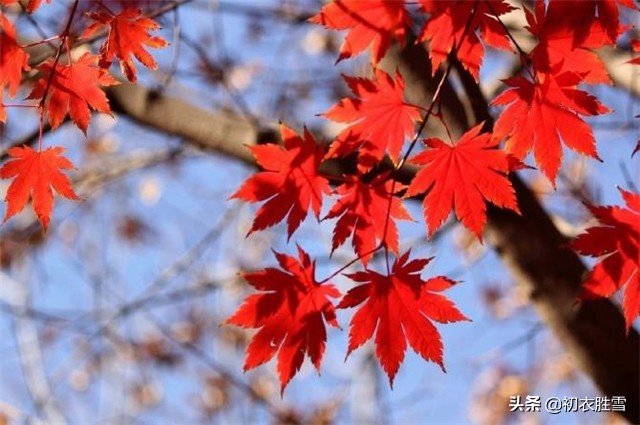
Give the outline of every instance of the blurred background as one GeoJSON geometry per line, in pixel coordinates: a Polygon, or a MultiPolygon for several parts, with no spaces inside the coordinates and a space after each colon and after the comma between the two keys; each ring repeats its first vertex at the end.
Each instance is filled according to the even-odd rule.
{"type": "MultiPolygon", "coordinates": [[[[76,127],[68,123],[44,136],[44,146],[62,145],[78,169],[70,174],[82,201],[77,203],[57,198],[50,230],[44,235],[30,210],[0,226],[0,424],[168,424],[217,423],[329,424],[334,423],[379,424],[463,423],[580,424],[624,423],[619,417],[604,413],[509,413],[509,396],[594,397],[599,394],[563,346],[544,326],[494,252],[452,220],[429,242],[418,201],[406,201],[415,222],[400,226],[401,251],[411,248],[414,257],[436,256],[422,277],[444,274],[461,282],[446,293],[472,321],[438,326],[444,340],[446,373],[409,351],[391,390],[369,343],[344,360],[351,309],[338,312],[341,330],[331,329],[320,377],[307,361],[281,399],[274,361],[243,374],[244,351],[252,333],[222,324],[251,290],[237,273],[275,265],[270,248],[293,255],[295,241],[317,259],[319,280],[355,257],[348,243],[329,257],[334,220],[318,223],[310,216],[288,244],[282,224],[246,238],[257,206],[226,200],[255,169],[245,164],[133,119],[113,102],[114,116],[94,115],[86,139],[76,127]]],[[[228,114],[252,126],[269,127],[280,121],[300,131],[305,124],[326,143],[341,128],[317,115],[349,93],[339,74],[366,75],[371,72],[368,55],[334,64],[344,35],[305,22],[323,6],[320,0],[196,0],[177,5],[167,1],[145,1],[136,3],[150,13],[165,7],[155,18],[165,28],[157,33],[172,43],[167,49],[150,51],[161,65],[155,73],[138,65],[140,87],[215,114],[228,114]]],[[[629,67],[635,86],[590,86],[593,93],[616,112],[588,120],[595,132],[602,163],[567,152],[555,191],[537,170],[521,172],[564,235],[573,236],[594,223],[582,203],[621,204],[616,185],[632,190],[638,175],[638,162],[629,158],[640,133],[633,116],[640,114],[638,68],[629,67]]],[[[17,5],[5,8],[22,38],[36,40],[59,33],[72,1],[54,0],[30,17],[17,5]]],[[[8,121],[1,129],[0,149],[33,141],[39,124],[36,112],[10,107],[8,121]]],[[[489,97],[502,90],[501,79],[511,75],[519,59],[513,54],[488,50],[481,75],[482,88],[489,97]]],[[[350,280],[340,276],[333,281],[344,292],[350,288],[350,280]]],[[[93,2],[81,1],[82,11],[93,10],[93,2]]],[[[3,197],[10,181],[2,180],[0,193],[3,197]]],[[[104,1],[116,10],[123,2],[104,1]]],[[[381,271],[379,258],[370,267],[381,271]]]]}

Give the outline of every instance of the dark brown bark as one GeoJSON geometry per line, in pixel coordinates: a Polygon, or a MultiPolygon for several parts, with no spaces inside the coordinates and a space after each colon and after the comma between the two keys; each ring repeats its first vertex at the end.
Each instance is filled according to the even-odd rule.
{"type": "Polygon", "coordinates": [[[521,180],[515,176],[511,180],[516,190],[521,216],[509,211],[492,208],[488,208],[487,240],[497,252],[513,275],[518,285],[525,289],[531,303],[542,319],[568,351],[606,396],[626,396],[626,410],[624,417],[632,423],[639,423],[640,341],[634,328],[626,336],[624,319],[618,308],[606,299],[577,304],[576,301],[586,269],[575,253],[565,247],[567,241],[555,227],[537,199],[521,180]]]}
{"type": "MultiPolygon", "coordinates": [[[[583,370],[590,375],[602,392],[609,396],[626,396],[628,409],[623,416],[632,423],[640,423],[640,338],[633,328],[626,336],[624,319],[618,308],[607,300],[593,301],[577,304],[576,300],[587,270],[577,255],[566,247],[567,240],[557,229],[537,198],[517,175],[513,174],[511,180],[516,192],[521,215],[489,206],[486,239],[496,251],[512,274],[516,283],[525,289],[531,303],[543,321],[576,359],[583,370]]],[[[473,77],[456,64],[456,72],[468,100],[467,115],[458,98],[453,102],[446,95],[441,98],[449,106],[442,109],[450,126],[456,126],[459,133],[484,120],[486,129],[491,129],[493,122],[487,102],[473,77]]],[[[419,76],[430,75],[426,53],[422,45],[411,45],[390,55],[391,66],[398,66],[406,77],[408,94],[422,100],[422,105],[429,105],[423,101],[433,93],[433,83],[419,76]]]]}

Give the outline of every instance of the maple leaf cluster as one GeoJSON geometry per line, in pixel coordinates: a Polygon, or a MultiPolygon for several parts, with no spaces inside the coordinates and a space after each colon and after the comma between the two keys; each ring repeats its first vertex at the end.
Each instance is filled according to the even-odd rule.
{"type": "MultiPolygon", "coordinates": [[[[371,47],[372,77],[342,76],[352,95],[341,99],[320,116],[344,126],[328,147],[318,144],[306,128],[302,137],[286,126],[281,127],[283,146],[269,144],[249,147],[262,170],[250,178],[230,197],[252,203],[263,202],[248,233],[268,228],[286,219],[289,240],[311,209],[318,220],[326,196],[333,202],[323,220],[335,219],[331,252],[350,239],[357,258],[324,280],[316,281],[314,261],[298,245],[298,259],[274,252],[282,270],[273,268],[243,274],[248,283],[261,292],[249,296],[227,323],[258,330],[247,349],[245,369],[252,369],[276,356],[282,392],[302,365],[305,353],[319,372],[327,336],[325,323],[337,328],[336,309],[357,308],[350,322],[347,355],[373,338],[376,354],[392,385],[408,345],[420,356],[444,368],[443,343],[434,322],[447,323],[468,320],[442,292],[456,283],[443,275],[425,280],[419,275],[431,259],[409,259],[410,252],[401,253],[396,220],[413,220],[404,206],[405,198],[422,197],[424,218],[430,238],[443,224],[451,213],[481,241],[486,220],[487,202],[519,214],[517,199],[508,174],[526,167],[523,162],[531,152],[540,171],[554,184],[562,161],[562,144],[579,153],[599,160],[595,138],[584,118],[605,114],[610,110],[591,94],[577,87],[581,84],[611,84],[609,74],[594,49],[614,44],[627,27],[620,23],[618,5],[635,11],[637,7],[630,0],[591,2],[564,0],[536,1],[534,11],[513,6],[503,0],[419,0],[416,12],[424,14],[424,22],[415,42],[427,44],[433,74],[447,78],[455,60],[478,82],[486,46],[520,54],[524,72],[505,80],[506,89],[491,102],[504,108],[493,125],[478,123],[455,141],[425,137],[422,151],[411,156],[430,117],[438,118],[439,89],[427,109],[406,100],[403,75],[396,70],[392,76],[378,67],[392,43],[406,43],[413,23],[407,2],[395,0],[333,0],[309,20],[332,30],[347,31],[337,61],[357,56],[371,47]],[[529,25],[525,28],[537,42],[530,52],[522,51],[502,20],[509,13],[523,13],[529,25]],[[325,162],[338,158],[355,160],[355,172],[337,177],[323,174],[325,162]],[[344,275],[357,285],[342,295],[329,281],[358,261],[364,270],[344,275]],[[370,268],[375,252],[386,251],[387,273],[382,274],[370,268]],[[398,172],[409,163],[417,170],[407,185],[397,182],[398,172]],[[397,256],[393,264],[389,263],[389,252],[397,256]],[[330,180],[339,185],[331,192],[330,180]],[[334,306],[330,298],[341,298],[334,306]]],[[[640,311],[638,260],[640,198],[635,194],[622,191],[629,208],[587,206],[604,226],[591,228],[571,245],[577,252],[601,258],[585,282],[582,298],[609,297],[626,284],[623,306],[628,328],[640,311]]]]}
{"type": "MultiPolygon", "coordinates": [[[[18,106],[32,107],[39,112],[41,129],[46,118],[53,130],[62,125],[67,117],[86,135],[90,122],[92,110],[100,113],[111,114],[111,109],[106,95],[102,88],[119,83],[110,73],[109,68],[114,60],[118,59],[124,76],[134,84],[138,78],[132,56],[149,69],[157,69],[157,63],[145,48],[161,48],[168,44],[163,38],[150,36],[149,32],[161,28],[154,20],[143,15],[141,10],[132,8],[130,2],[120,13],[88,11],[78,19],[76,13],[77,1],[73,7],[65,29],[58,36],[60,44],[54,58],[50,58],[37,65],[38,77],[26,99],[36,103],[18,106]],[[74,61],[70,54],[70,35],[69,30],[74,20],[85,19],[92,21],[80,38],[90,40],[101,28],[107,28],[106,39],[100,48],[99,56],[88,52],[74,61]]],[[[13,178],[5,198],[7,205],[4,221],[21,211],[32,198],[34,210],[42,226],[46,230],[49,224],[53,207],[53,189],[60,195],[73,200],[79,199],[66,175],[60,171],[74,169],[73,164],[62,155],[64,149],[57,146],[44,149],[40,138],[37,151],[28,146],[10,148],[7,153],[10,159],[0,170],[0,178],[13,178]]],[[[0,105],[0,122],[5,123],[7,119],[4,97],[5,87],[9,98],[15,98],[25,73],[31,70],[28,52],[16,41],[16,28],[9,18],[0,11],[0,105]]],[[[30,14],[37,11],[42,4],[42,0],[29,0],[25,11],[30,14]]],[[[8,6],[17,0],[0,0],[0,6],[8,6]]],[[[107,7],[100,2],[91,2],[88,7],[107,7]]]]}
{"type": "MultiPolygon", "coordinates": [[[[286,220],[289,240],[311,211],[317,220],[335,220],[331,253],[350,240],[357,257],[325,279],[317,280],[315,262],[299,245],[296,257],[273,251],[279,266],[241,274],[255,290],[226,323],[257,330],[248,346],[244,370],[254,368],[276,357],[282,392],[308,357],[319,372],[325,349],[328,325],[339,328],[336,310],[356,308],[350,322],[347,355],[373,338],[377,356],[392,385],[409,345],[419,356],[444,368],[444,345],[434,322],[442,324],[468,320],[443,293],[457,282],[443,276],[424,279],[420,275],[431,259],[410,259],[410,251],[401,253],[397,220],[412,221],[404,203],[407,198],[421,197],[428,238],[432,236],[452,214],[480,240],[487,220],[487,203],[519,213],[517,198],[508,174],[524,167],[530,153],[536,165],[554,186],[563,159],[563,145],[576,152],[599,160],[595,137],[585,118],[606,114],[610,109],[579,85],[611,84],[611,78],[595,49],[614,45],[628,27],[620,22],[620,7],[638,12],[634,0],[537,0],[533,10],[513,7],[505,0],[334,0],[323,7],[309,22],[347,32],[337,60],[352,58],[371,48],[371,77],[343,76],[351,93],[320,115],[344,126],[328,146],[318,142],[306,128],[302,135],[282,124],[281,142],[248,147],[262,170],[247,179],[230,198],[260,204],[247,236],[286,220]],[[438,119],[448,128],[439,112],[442,90],[436,89],[428,107],[411,103],[405,96],[405,81],[399,70],[388,74],[379,67],[392,43],[426,43],[432,72],[444,84],[456,62],[479,84],[486,47],[519,54],[523,72],[504,81],[506,88],[490,104],[502,108],[494,123],[477,123],[459,138],[444,140],[423,134],[428,119],[438,119]],[[525,53],[502,20],[511,13],[522,13],[536,45],[525,53]],[[356,262],[363,270],[344,275],[356,284],[343,295],[331,281],[356,262]],[[328,163],[336,159],[353,160],[353,171],[339,176],[324,173],[328,163]],[[374,271],[374,254],[385,251],[386,273],[374,271]],[[398,181],[410,164],[412,180],[398,181]],[[413,32],[414,16],[422,27],[413,32]],[[328,199],[332,204],[320,216],[328,199]]],[[[109,71],[114,61],[131,84],[139,79],[135,61],[154,71],[158,64],[148,49],[166,48],[167,41],[151,34],[161,27],[136,7],[148,1],[111,0],[84,4],[77,15],[78,0],[73,3],[65,29],[48,42],[59,42],[56,54],[40,63],[31,63],[27,49],[18,43],[14,23],[0,11],[0,123],[7,120],[8,99],[15,99],[27,71],[38,72],[24,105],[39,111],[41,129],[46,121],[55,130],[68,118],[86,135],[93,112],[112,113],[104,88],[120,82],[109,71]],[[102,41],[96,52],[72,58],[71,24],[84,23],[78,43],[102,41]]],[[[609,297],[624,286],[623,308],[628,328],[640,312],[639,259],[640,195],[621,191],[628,208],[587,206],[602,225],[590,228],[570,245],[579,253],[601,258],[585,281],[582,298],[609,297]]],[[[0,178],[13,179],[7,191],[5,221],[25,208],[30,199],[44,230],[50,223],[55,192],[69,199],[79,199],[64,171],[74,168],[59,146],[43,148],[41,139],[37,149],[27,146],[8,149],[9,160],[0,168],[0,178]]],[[[35,13],[44,4],[41,0],[29,0],[25,11],[35,13]]],[[[17,0],[0,0],[0,7],[12,5],[17,0]]],[[[640,42],[632,40],[632,50],[640,50],[640,42]]],[[[639,64],[636,57],[628,65],[639,64]]]]}
{"type": "MultiPolygon", "coordinates": [[[[575,87],[581,83],[589,84],[612,83],[603,62],[592,50],[614,43],[623,30],[619,22],[617,5],[613,2],[588,2],[552,0],[546,9],[544,3],[536,2],[535,14],[525,9],[528,25],[527,30],[539,40],[529,56],[531,63],[530,78],[519,76],[505,81],[510,88],[493,100],[494,105],[508,105],[495,124],[494,137],[499,140],[507,139],[505,149],[519,158],[523,158],[532,150],[536,163],[553,184],[562,160],[562,142],[576,152],[599,159],[593,134],[589,126],[581,117],[605,114],[610,110],[595,97],[575,87]]],[[[637,8],[632,2],[622,0],[621,5],[631,8],[637,8]]]]}

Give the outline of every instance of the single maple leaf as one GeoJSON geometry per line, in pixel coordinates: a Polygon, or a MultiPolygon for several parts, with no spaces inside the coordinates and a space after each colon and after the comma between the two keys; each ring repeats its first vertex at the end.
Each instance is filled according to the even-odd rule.
{"type": "MultiPolygon", "coordinates": [[[[535,21],[536,33],[540,33],[544,37],[565,38],[565,41],[572,43],[574,47],[581,46],[591,48],[601,47],[608,44],[614,44],[621,33],[625,31],[628,27],[620,23],[618,5],[634,10],[639,9],[634,0],[594,0],[590,1],[574,0],[550,0],[546,8],[544,3],[536,3],[535,10],[535,21]]],[[[526,18],[532,25],[531,16],[526,18]]],[[[526,14],[530,12],[525,9],[526,14]]]]}
{"type": "Polygon", "coordinates": [[[103,11],[90,13],[87,15],[96,21],[86,29],[80,38],[88,38],[104,25],[109,25],[109,33],[107,38],[100,48],[101,54],[101,66],[108,67],[116,56],[118,58],[122,72],[128,80],[134,83],[137,81],[137,72],[132,56],[149,69],[156,70],[157,64],[153,56],[146,51],[144,47],[157,48],[167,47],[168,42],[160,37],[153,37],[147,32],[160,29],[160,25],[150,18],[143,16],[141,10],[129,8],[116,15],[112,15],[103,11]]]}
{"type": "Polygon", "coordinates": [[[331,218],[340,217],[336,223],[333,234],[332,252],[345,242],[347,238],[353,235],[353,247],[365,266],[367,265],[376,247],[376,241],[380,240],[388,249],[397,254],[398,250],[398,231],[394,219],[407,220],[413,220],[400,199],[391,193],[392,189],[396,193],[405,188],[401,183],[394,183],[388,177],[388,172],[378,176],[368,183],[363,182],[360,176],[345,176],[346,181],[334,191],[342,197],[333,206],[325,218],[331,218]]]}
{"type": "Polygon", "coordinates": [[[407,27],[411,27],[411,20],[404,6],[404,0],[336,0],[322,7],[320,12],[308,21],[323,25],[328,28],[336,30],[349,30],[341,47],[338,61],[357,55],[372,44],[372,63],[375,67],[384,56],[386,51],[390,46],[393,38],[402,44],[405,39],[407,27]]]}
{"type": "MultiPolygon", "coordinates": [[[[614,44],[616,41],[618,36],[627,30],[630,27],[621,24],[619,18],[620,14],[618,5],[634,11],[640,10],[636,0],[598,0],[600,1],[587,2],[591,4],[590,16],[593,17],[610,37],[610,44],[614,44]]],[[[589,6],[581,4],[581,7],[589,7],[589,6]]]]}
{"type": "Polygon", "coordinates": [[[582,75],[585,83],[596,84],[602,83],[611,84],[611,80],[604,63],[593,50],[606,45],[613,45],[625,28],[619,24],[619,13],[617,3],[630,8],[637,8],[632,1],[603,0],[599,1],[551,0],[546,9],[543,2],[536,2],[535,15],[525,8],[525,14],[529,25],[527,29],[540,40],[531,54],[535,69],[540,72],[554,73],[573,72],[582,75]]]}
{"type": "Polygon", "coordinates": [[[454,305],[448,298],[436,293],[446,290],[456,283],[448,278],[441,276],[424,281],[420,276],[422,270],[432,259],[415,259],[407,263],[410,250],[396,260],[389,275],[383,275],[371,270],[367,270],[346,275],[351,279],[362,284],[350,290],[338,304],[338,308],[349,308],[361,305],[350,322],[349,342],[347,356],[375,335],[375,345],[376,355],[389,378],[391,386],[404,356],[408,342],[415,352],[426,360],[435,362],[444,370],[442,341],[438,331],[431,321],[446,323],[468,320],[454,305]]]}
{"type": "Polygon", "coordinates": [[[68,177],[59,170],[74,169],[73,165],[67,158],[62,155],[64,148],[60,147],[53,147],[40,151],[36,151],[27,146],[9,148],[8,155],[12,158],[0,168],[0,179],[14,178],[7,191],[5,198],[7,205],[3,223],[24,209],[29,199],[32,198],[34,210],[45,232],[49,224],[54,202],[53,191],[69,199],[76,200],[80,199],[75,193],[68,177]]]}
{"type": "Polygon", "coordinates": [[[595,140],[590,126],[581,119],[580,115],[593,116],[608,113],[609,109],[599,102],[597,98],[575,87],[581,80],[579,75],[567,72],[559,75],[538,73],[536,82],[532,82],[522,77],[516,77],[505,80],[506,84],[511,87],[499,95],[492,101],[492,105],[508,105],[496,121],[494,128],[494,138],[498,140],[506,139],[506,151],[522,160],[532,148],[536,162],[542,171],[553,184],[562,159],[562,149],[561,140],[571,149],[579,153],[598,159],[595,140]]]}
{"type": "Polygon", "coordinates": [[[485,200],[497,206],[519,212],[514,190],[506,175],[511,170],[513,162],[505,152],[497,148],[499,141],[492,141],[490,133],[480,134],[483,122],[467,132],[453,145],[449,145],[439,139],[427,139],[423,142],[430,148],[414,156],[409,162],[422,166],[411,182],[405,196],[410,197],[426,192],[423,202],[424,214],[430,236],[438,229],[453,210],[460,221],[480,239],[482,239],[482,231],[486,222],[486,209],[485,200]]]}
{"type": "Polygon", "coordinates": [[[358,167],[362,172],[366,172],[383,159],[386,150],[394,163],[398,162],[405,137],[414,137],[414,122],[420,118],[419,108],[404,101],[404,81],[398,70],[394,80],[383,70],[375,70],[375,80],[347,76],[343,77],[356,98],[344,98],[321,115],[333,121],[351,124],[339,134],[327,153],[327,158],[342,157],[352,153],[359,149],[358,167]]]}
{"type": "Polygon", "coordinates": [[[98,61],[97,57],[86,53],[78,61],[68,65],[58,63],[54,69],[54,60],[49,60],[39,67],[43,75],[35,84],[27,99],[41,99],[45,94],[48,86],[48,90],[45,108],[48,114],[48,119],[53,129],[59,127],[68,113],[74,123],[86,134],[90,119],[90,108],[99,112],[110,114],[111,110],[106,95],[100,87],[114,85],[119,83],[107,71],[96,66],[98,61]],[[49,88],[49,81],[52,71],[53,75],[49,88]]]}
{"type": "Polygon", "coordinates": [[[0,122],[6,122],[6,110],[4,104],[2,103],[4,96],[4,87],[0,85],[0,122]]]}
{"type": "Polygon", "coordinates": [[[311,133],[305,128],[303,138],[299,136],[290,128],[282,125],[280,127],[284,148],[274,144],[266,144],[249,147],[257,162],[265,171],[257,173],[248,179],[230,198],[250,202],[267,201],[258,211],[249,233],[269,227],[281,221],[288,215],[288,232],[289,238],[299,226],[306,216],[310,207],[318,219],[322,203],[322,195],[331,193],[327,179],[317,173],[324,154],[322,147],[317,145],[311,133]]]}
{"type": "Polygon", "coordinates": [[[452,0],[420,0],[421,9],[431,15],[424,25],[418,38],[419,41],[427,41],[432,64],[432,73],[434,74],[455,48],[459,46],[455,54],[465,68],[478,80],[480,67],[483,61],[484,51],[481,39],[489,46],[506,50],[512,49],[505,29],[496,18],[515,9],[503,0],[496,1],[452,0]]]}
{"type": "Polygon", "coordinates": [[[14,26],[10,20],[3,15],[0,15],[0,88],[7,85],[9,97],[15,97],[22,80],[22,72],[30,70],[28,63],[29,55],[20,46],[16,40],[16,31],[14,26]]]}
{"type": "Polygon", "coordinates": [[[571,247],[580,254],[600,258],[587,277],[583,285],[582,299],[590,299],[611,296],[626,285],[623,300],[623,310],[628,331],[634,321],[640,313],[640,195],[620,189],[627,208],[615,206],[600,206],[586,205],[602,226],[590,227],[571,243],[571,247]]]}
{"type": "Polygon", "coordinates": [[[319,284],[315,279],[315,262],[311,261],[309,255],[298,246],[299,259],[276,252],[274,253],[282,270],[271,268],[259,271],[241,274],[249,284],[261,292],[247,297],[237,311],[224,322],[245,328],[258,329],[247,348],[244,370],[250,370],[270,360],[278,352],[277,368],[281,386],[281,394],[302,365],[306,353],[319,372],[327,337],[325,322],[337,328],[335,309],[329,298],[338,298],[341,294],[333,284],[319,284]]]}

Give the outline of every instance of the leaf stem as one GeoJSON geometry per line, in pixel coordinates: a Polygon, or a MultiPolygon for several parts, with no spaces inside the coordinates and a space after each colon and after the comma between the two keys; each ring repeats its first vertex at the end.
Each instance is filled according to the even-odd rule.
{"type": "Polygon", "coordinates": [[[107,13],[111,15],[112,17],[116,15],[109,7],[104,4],[102,0],[98,0],[97,3],[100,7],[104,9],[107,13]]]}
{"type": "Polygon", "coordinates": [[[318,284],[323,284],[334,278],[339,274],[348,268],[352,265],[361,260],[361,259],[374,253],[381,249],[385,245],[382,243],[377,246],[377,247],[362,254],[358,256],[344,265],[338,269],[333,273],[326,278],[322,280],[318,281],[318,284]]]}
{"type": "Polygon", "coordinates": [[[4,104],[2,105],[6,107],[19,108],[38,108],[38,105],[17,104],[16,104],[4,104]]]}
{"type": "Polygon", "coordinates": [[[519,54],[522,59],[528,57],[528,53],[524,52],[524,51],[519,44],[515,39],[511,33],[509,28],[504,23],[500,18],[490,1],[485,1],[492,14],[497,20],[502,27],[505,31],[508,37],[517,49],[519,54]]]}
{"type": "Polygon", "coordinates": [[[79,0],[75,0],[72,7],[66,26],[62,33],[59,36],[61,42],[56,52],[52,69],[48,77],[47,83],[40,102],[40,108],[42,109],[42,113],[44,113],[44,108],[47,96],[51,86],[53,79],[55,75],[57,65],[58,65],[63,48],[67,43],[71,25],[79,4],[79,0]]]}
{"type": "Polygon", "coordinates": [[[46,100],[53,81],[58,63],[64,46],[67,45],[70,29],[80,0],[75,0],[72,7],[68,20],[64,29],[59,36],[61,40],[60,44],[57,49],[53,65],[50,73],[48,77],[46,86],[41,99],[37,107],[38,107],[40,115],[39,120],[38,151],[42,151],[44,119],[46,100]]]}
{"type": "MultiPolygon", "coordinates": [[[[390,275],[390,269],[388,257],[388,249],[385,244],[386,238],[388,232],[393,199],[397,182],[395,177],[401,168],[403,167],[425,128],[430,116],[433,115],[435,107],[439,102],[444,84],[450,74],[453,67],[453,61],[449,60],[446,68],[433,94],[431,103],[427,109],[424,117],[409,147],[403,157],[395,167],[390,176],[392,179],[392,185],[390,190],[382,241],[381,243],[385,245],[385,254],[387,271],[390,275]]],[[[454,46],[449,55],[456,55],[462,44],[476,14],[480,0],[476,0],[474,4],[472,12],[470,13],[459,41],[454,46]]]]}
{"type": "Polygon", "coordinates": [[[491,1],[485,1],[492,14],[497,20],[506,33],[508,38],[509,38],[516,48],[519,54],[521,66],[526,69],[528,73],[534,81],[536,80],[535,76],[531,71],[528,66],[530,62],[530,53],[526,53],[521,47],[515,38],[511,33],[510,29],[504,23],[501,19],[491,3],[491,1]]]}
{"type": "Polygon", "coordinates": [[[24,45],[20,46],[24,49],[34,47],[42,44],[49,43],[52,41],[59,39],[61,37],[60,34],[58,34],[41,40],[36,42],[31,43],[24,45]]]}

